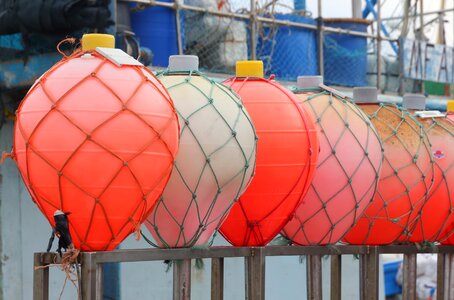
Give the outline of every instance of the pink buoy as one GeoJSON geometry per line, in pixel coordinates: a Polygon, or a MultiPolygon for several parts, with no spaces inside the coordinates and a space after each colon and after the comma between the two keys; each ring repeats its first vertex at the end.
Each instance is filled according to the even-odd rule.
{"type": "Polygon", "coordinates": [[[358,107],[336,91],[320,85],[324,82],[322,76],[300,76],[298,80],[298,86],[295,92],[302,106],[315,120],[320,143],[320,150],[318,163],[314,178],[308,192],[294,214],[290,222],[284,227],[282,234],[296,244],[305,245],[335,244],[344,236],[362,214],[372,199],[377,187],[383,156],[381,144],[375,128],[365,113],[358,107]]]}

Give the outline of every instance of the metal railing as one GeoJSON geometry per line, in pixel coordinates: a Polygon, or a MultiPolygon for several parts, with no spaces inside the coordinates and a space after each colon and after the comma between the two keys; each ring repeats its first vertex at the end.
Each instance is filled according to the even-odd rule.
{"type": "MultiPolygon", "coordinates": [[[[342,282],[341,269],[343,255],[359,255],[360,293],[360,299],[369,300],[378,299],[379,291],[379,254],[399,253],[404,255],[403,266],[403,300],[416,300],[416,257],[418,253],[438,253],[437,272],[437,299],[449,300],[454,299],[454,246],[435,246],[428,248],[422,248],[412,245],[368,246],[334,245],[330,246],[278,246],[256,247],[224,247],[164,249],[119,250],[108,252],[81,252],[78,258],[81,270],[80,286],[82,300],[102,299],[103,291],[102,275],[103,269],[101,264],[108,263],[142,262],[149,261],[173,260],[173,300],[191,299],[191,260],[199,258],[211,258],[211,300],[222,300],[224,293],[224,258],[245,257],[245,295],[248,300],[265,300],[265,278],[266,256],[307,256],[307,298],[311,300],[322,300],[322,271],[321,262],[322,256],[329,255],[331,262],[330,274],[331,282],[330,300],[341,300],[342,282]]],[[[33,300],[45,300],[49,298],[49,268],[45,267],[50,264],[59,263],[59,256],[55,253],[34,253],[33,300]]]]}

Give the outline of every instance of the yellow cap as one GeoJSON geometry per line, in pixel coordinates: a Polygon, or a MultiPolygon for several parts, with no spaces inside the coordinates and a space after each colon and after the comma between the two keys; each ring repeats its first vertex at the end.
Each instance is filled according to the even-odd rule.
{"type": "Polygon", "coordinates": [[[454,100],[449,100],[447,103],[447,112],[454,112],[454,100]]]}
{"type": "Polygon", "coordinates": [[[263,78],[264,76],[263,65],[263,61],[257,60],[253,60],[251,61],[237,61],[236,64],[236,76],[239,77],[256,77],[263,78]]]}
{"type": "Polygon", "coordinates": [[[85,51],[92,51],[96,49],[97,47],[110,48],[115,48],[115,38],[113,35],[105,34],[84,34],[82,37],[81,41],[82,45],[82,50],[85,51]]]}

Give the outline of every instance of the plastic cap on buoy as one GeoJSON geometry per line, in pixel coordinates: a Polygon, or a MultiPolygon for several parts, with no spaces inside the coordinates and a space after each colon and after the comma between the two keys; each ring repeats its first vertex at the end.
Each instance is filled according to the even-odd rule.
{"type": "Polygon", "coordinates": [[[378,103],[378,91],[376,87],[355,87],[353,90],[353,101],[356,103],[378,103]]]}
{"type": "Polygon", "coordinates": [[[454,100],[449,100],[447,103],[447,112],[454,112],[454,100]]]}
{"type": "Polygon", "coordinates": [[[65,213],[60,210],[56,210],[54,213],[54,216],[63,215],[65,215],[65,213]]]}
{"type": "Polygon", "coordinates": [[[113,35],[105,34],[84,34],[81,39],[82,49],[84,51],[94,51],[97,47],[108,48],[115,48],[115,38],[113,35]]]}
{"type": "Polygon", "coordinates": [[[298,76],[297,79],[297,88],[304,89],[308,89],[319,88],[319,84],[323,84],[323,76],[298,76]]]}
{"type": "Polygon", "coordinates": [[[263,61],[257,60],[252,60],[250,61],[237,61],[236,64],[236,77],[253,77],[264,78],[263,61]]]}
{"type": "Polygon", "coordinates": [[[168,67],[169,71],[198,71],[199,67],[199,60],[198,56],[192,55],[173,55],[169,56],[169,63],[168,67]]]}
{"type": "Polygon", "coordinates": [[[403,108],[407,109],[420,110],[424,110],[426,105],[426,97],[421,94],[417,94],[407,93],[403,95],[402,104],[403,108]]]}

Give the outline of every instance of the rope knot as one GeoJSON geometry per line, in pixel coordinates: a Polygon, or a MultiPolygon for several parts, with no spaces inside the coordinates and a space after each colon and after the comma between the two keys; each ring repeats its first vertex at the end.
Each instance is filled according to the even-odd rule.
{"type": "Polygon", "coordinates": [[[0,160],[0,165],[4,163],[4,161],[8,158],[14,159],[15,158],[14,153],[7,152],[3,151],[0,160]]]}

